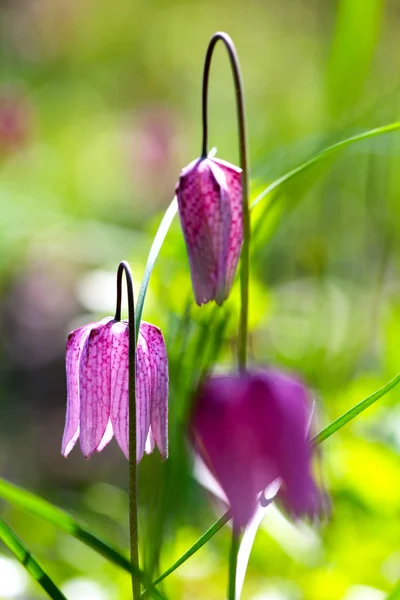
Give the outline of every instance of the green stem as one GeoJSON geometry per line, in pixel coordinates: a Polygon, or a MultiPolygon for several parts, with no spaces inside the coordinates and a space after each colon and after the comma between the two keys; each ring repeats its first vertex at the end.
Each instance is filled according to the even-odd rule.
{"type": "Polygon", "coordinates": [[[230,552],[229,559],[229,567],[228,590],[228,600],[236,600],[236,583],[237,561],[238,554],[240,543],[240,535],[237,529],[233,526],[232,532],[232,536],[230,552]]]}
{"type": "Polygon", "coordinates": [[[240,165],[242,169],[242,201],[243,223],[243,245],[241,255],[241,307],[238,340],[238,360],[239,370],[246,370],[247,358],[248,323],[249,290],[250,242],[249,182],[249,174],[245,116],[243,83],[241,75],[240,66],[235,46],[229,35],[224,32],[217,32],[212,36],[206,53],[203,78],[202,110],[203,126],[202,157],[207,158],[208,130],[207,107],[209,74],[212,56],[216,43],[221,39],[228,53],[233,74],[237,108],[239,136],[239,145],[240,165]]]}
{"type": "MultiPolygon", "coordinates": [[[[137,493],[137,468],[136,415],[136,334],[134,301],[133,282],[131,271],[129,265],[126,261],[122,261],[118,267],[117,278],[117,305],[115,319],[120,321],[121,313],[121,295],[122,275],[125,273],[127,287],[128,303],[129,335],[129,353],[128,357],[129,373],[129,516],[130,538],[130,551],[132,567],[135,569],[139,567],[138,534],[137,493]]],[[[132,573],[132,591],[134,600],[140,599],[140,580],[132,573]]]]}

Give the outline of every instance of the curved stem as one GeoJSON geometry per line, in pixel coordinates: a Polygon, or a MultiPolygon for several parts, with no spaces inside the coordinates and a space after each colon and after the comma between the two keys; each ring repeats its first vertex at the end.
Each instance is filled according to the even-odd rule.
{"type": "Polygon", "coordinates": [[[246,369],[247,355],[248,315],[249,293],[249,254],[250,232],[249,197],[249,174],[245,119],[244,96],[243,86],[239,62],[235,46],[230,36],[223,32],[216,32],[211,39],[206,54],[204,66],[202,96],[202,116],[203,130],[202,151],[201,156],[204,160],[207,156],[208,134],[208,115],[207,110],[208,100],[209,73],[213,53],[216,43],[221,39],[228,53],[234,81],[237,109],[239,137],[239,145],[240,165],[242,169],[242,199],[243,221],[243,244],[241,258],[241,309],[238,339],[238,363],[241,370],[246,369]]]}
{"type": "MultiPolygon", "coordinates": [[[[134,569],[139,568],[138,535],[137,498],[136,425],[136,388],[135,384],[136,374],[136,335],[133,281],[131,271],[129,265],[126,261],[122,261],[119,265],[117,273],[117,300],[116,305],[115,320],[119,321],[121,317],[122,277],[125,272],[127,290],[128,306],[129,346],[128,362],[129,374],[129,512],[130,534],[130,546],[131,562],[134,569]]],[[[134,600],[140,599],[140,581],[132,572],[132,590],[134,600]]]]}

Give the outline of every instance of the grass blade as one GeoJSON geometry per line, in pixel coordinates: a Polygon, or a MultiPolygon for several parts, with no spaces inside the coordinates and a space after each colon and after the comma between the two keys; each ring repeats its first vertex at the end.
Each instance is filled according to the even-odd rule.
{"type": "MultiPolygon", "coordinates": [[[[120,551],[107,542],[96,536],[91,531],[74,520],[69,514],[32,493],[25,490],[0,478],[0,498],[50,523],[59,529],[74,537],[91,548],[106,559],[130,573],[133,571],[140,581],[145,584],[148,580],[143,572],[138,569],[134,569],[129,559],[120,551]]],[[[151,595],[160,600],[164,597],[157,591],[151,595]]]]}
{"type": "Polygon", "coordinates": [[[353,407],[348,411],[339,417],[314,437],[312,441],[315,445],[319,444],[335,433],[339,429],[341,428],[382,397],[400,383],[400,374],[399,374],[382,387],[353,407]]]}
{"type": "Polygon", "coordinates": [[[0,518],[0,538],[27,571],[33,579],[35,579],[52,600],[67,600],[64,595],[40,566],[27,548],[9,526],[0,518]]]}
{"type": "Polygon", "coordinates": [[[400,121],[396,121],[396,122],[380,127],[365,131],[345,139],[325,148],[317,153],[309,159],[286,173],[271,183],[258,195],[251,205],[251,210],[265,197],[281,185],[330,155],[344,148],[353,144],[379,135],[391,133],[400,129],[400,121]]]}
{"type": "Polygon", "coordinates": [[[144,274],[138,296],[135,309],[136,319],[136,331],[138,335],[145,299],[151,274],[153,270],[155,262],[158,256],[172,222],[178,210],[176,197],[175,196],[164,214],[153,241],[148,257],[144,274]]]}
{"type": "Polygon", "coordinates": [[[170,567],[156,579],[155,579],[150,587],[142,592],[142,596],[150,592],[152,588],[158,584],[173,572],[194,554],[218,532],[231,518],[230,511],[227,511],[224,515],[211,526],[189,549],[170,567]]]}

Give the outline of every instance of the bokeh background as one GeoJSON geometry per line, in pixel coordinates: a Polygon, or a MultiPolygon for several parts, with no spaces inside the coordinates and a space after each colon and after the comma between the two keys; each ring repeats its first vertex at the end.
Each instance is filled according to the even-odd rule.
{"type": "MultiPolygon", "coordinates": [[[[253,196],[280,175],[328,145],[363,130],[398,120],[400,116],[400,4],[398,0],[115,0],[1,0],[0,13],[0,476],[34,491],[66,509],[119,546],[127,548],[127,463],[113,440],[103,453],[85,461],[77,447],[67,461],[60,456],[65,406],[64,347],[69,329],[114,312],[116,267],[122,258],[130,261],[138,291],[152,237],[172,197],[180,170],[199,154],[202,62],[208,39],[216,30],[227,30],[237,45],[245,81],[253,196]]],[[[301,374],[318,398],[320,427],[326,424],[400,372],[400,134],[393,133],[353,145],[297,177],[255,208],[251,272],[251,357],[255,364],[275,364],[301,374]]],[[[290,523],[282,513],[271,511],[258,532],[243,592],[244,600],[383,600],[400,578],[400,390],[396,390],[322,445],[322,472],[332,503],[332,517],[318,525],[290,523]]],[[[143,318],[163,327],[170,359],[170,460],[163,464],[155,453],[141,463],[141,528],[146,565],[155,572],[167,568],[218,517],[218,509],[194,478],[183,426],[192,388],[203,367],[215,361],[219,367],[234,365],[238,306],[237,288],[221,311],[193,304],[185,249],[179,223],[175,219],[153,273],[143,318]]],[[[71,600],[122,600],[131,597],[129,576],[51,526],[0,501],[0,513],[29,546],[71,600]]],[[[227,527],[165,582],[164,590],[173,600],[224,599],[229,535],[227,527]]],[[[238,161],[235,106],[228,60],[220,47],[213,62],[210,95],[210,142],[221,159],[238,161]]],[[[45,595],[0,546],[0,598],[35,599],[45,595]]]]}

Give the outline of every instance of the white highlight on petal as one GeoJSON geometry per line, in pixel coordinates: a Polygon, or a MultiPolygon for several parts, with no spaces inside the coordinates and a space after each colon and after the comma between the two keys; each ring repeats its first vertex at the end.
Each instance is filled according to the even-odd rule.
{"type": "Polygon", "coordinates": [[[111,440],[112,439],[114,434],[112,424],[110,418],[107,424],[107,426],[102,439],[99,445],[96,449],[97,452],[101,452],[104,448],[111,440]]]}

